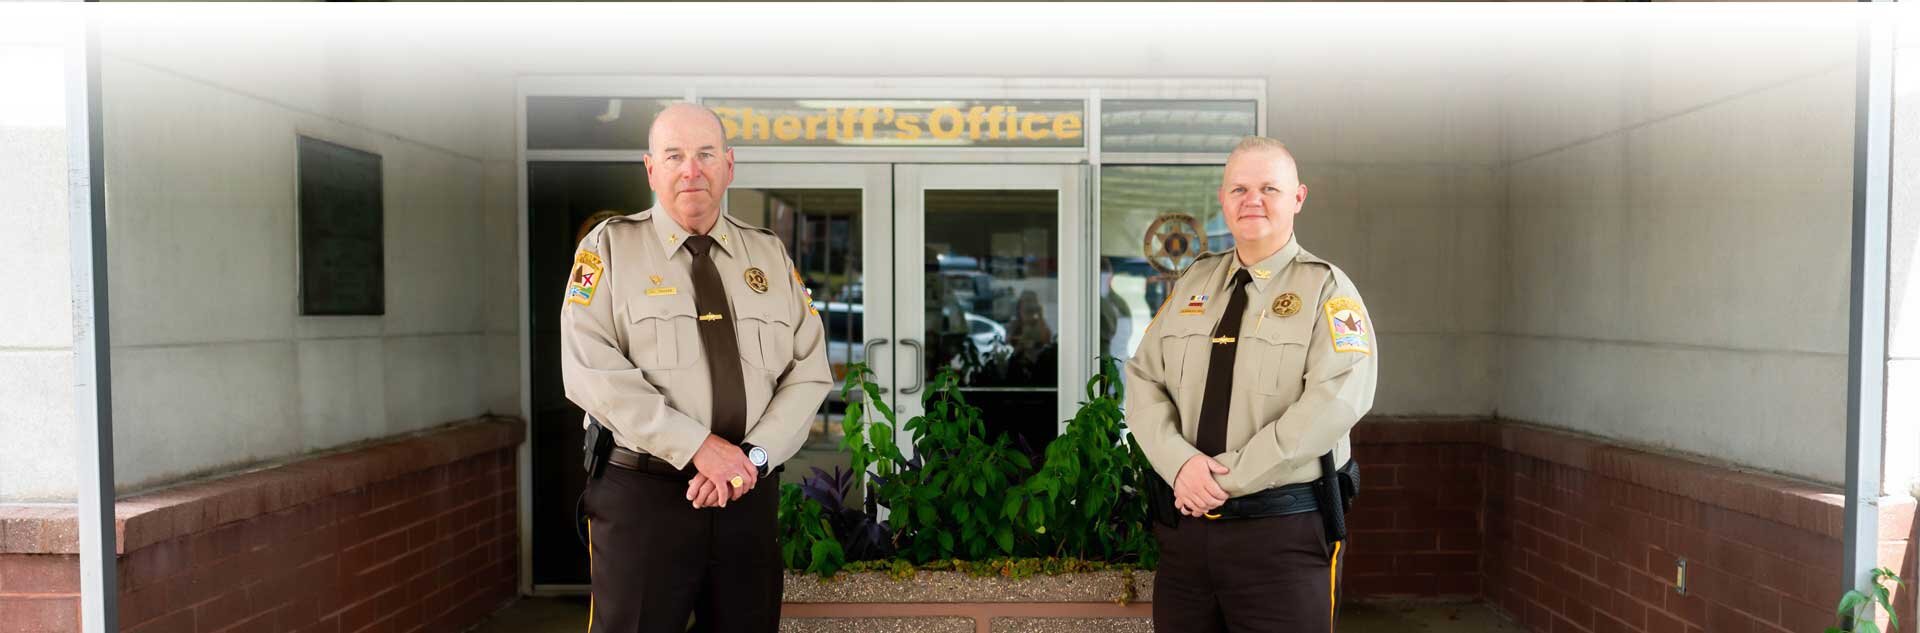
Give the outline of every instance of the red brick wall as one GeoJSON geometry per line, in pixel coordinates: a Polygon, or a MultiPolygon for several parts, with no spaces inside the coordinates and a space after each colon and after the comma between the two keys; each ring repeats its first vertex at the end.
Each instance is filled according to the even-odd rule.
{"type": "MultiPolygon", "coordinates": [[[[1842,496],[1830,487],[1624,447],[1603,440],[1502,421],[1489,434],[1486,558],[1487,599],[1532,631],[1816,632],[1834,624],[1833,609],[1842,590],[1842,496]],[[1686,560],[1686,593],[1677,586],[1676,567],[1686,560]]],[[[1882,500],[1882,528],[1884,538],[1905,539],[1912,529],[1912,502],[1882,500]]],[[[1912,561],[1882,556],[1882,562],[1900,570],[1912,582],[1912,561]]],[[[1907,551],[1906,539],[1888,545],[1896,557],[1907,551]]],[[[1911,594],[1894,598],[1910,611],[1911,594]]]]}
{"type": "MultiPolygon", "coordinates": [[[[1353,434],[1364,489],[1350,518],[1346,595],[1361,600],[1391,597],[1486,599],[1532,631],[1641,632],[1818,631],[1829,625],[1839,591],[1843,507],[1835,489],[1627,448],[1590,438],[1515,423],[1457,419],[1368,419],[1353,434]],[[1688,560],[1688,592],[1674,588],[1674,563],[1688,560]]],[[[462,630],[513,596],[518,568],[514,455],[523,433],[519,421],[491,421],[465,425],[394,442],[119,501],[121,622],[128,631],[317,631],[340,633],[462,630]]],[[[71,509],[0,506],[0,631],[77,631],[77,562],[71,509]]],[[[1911,585],[1916,565],[1914,503],[1881,500],[1882,564],[1899,570],[1911,585]]],[[[1901,592],[1895,603],[1910,610],[1912,593],[1901,592]]]]}
{"type": "MultiPolygon", "coordinates": [[[[1833,608],[1841,592],[1843,498],[1832,488],[1619,446],[1592,438],[1507,421],[1371,418],[1354,429],[1354,451],[1362,466],[1362,493],[1349,520],[1351,535],[1345,591],[1351,598],[1484,598],[1532,631],[1642,632],[1774,631],[1817,632],[1834,623],[1833,608]],[[1684,595],[1675,586],[1675,563],[1687,560],[1688,586],[1684,595]]],[[[1881,565],[1897,569],[1911,585],[1917,561],[1913,502],[1889,498],[1881,500],[1881,565]]],[[[1894,595],[1903,621],[1913,623],[1911,590],[1894,595]]]]}
{"type": "Polygon", "coordinates": [[[1357,427],[1353,435],[1354,455],[1361,465],[1361,492],[1350,515],[1343,594],[1356,599],[1399,598],[1477,598],[1483,594],[1482,526],[1487,451],[1480,422],[1427,420],[1418,422],[1371,419],[1357,427]]]}
{"type": "Polygon", "coordinates": [[[0,633],[51,631],[73,631],[79,629],[79,568],[77,555],[55,554],[0,554],[0,633]]]}
{"type": "MultiPolygon", "coordinates": [[[[128,499],[116,503],[123,551],[118,568],[120,629],[139,633],[285,631],[337,633],[463,631],[514,597],[517,591],[518,559],[516,454],[522,428],[517,420],[476,423],[320,458],[128,499]]],[[[69,554],[0,553],[0,631],[77,631],[77,558],[69,554]],[[20,596],[15,588],[27,588],[56,597],[20,596]]],[[[58,519],[38,522],[57,530],[58,519]]],[[[29,522],[0,520],[7,527],[29,522]]]]}
{"type": "Polygon", "coordinates": [[[1502,451],[1490,461],[1498,491],[1489,514],[1489,598],[1530,629],[1600,631],[1819,631],[1833,623],[1832,608],[1841,585],[1842,541],[1825,535],[1552,462],[1502,451]],[[1676,588],[1676,563],[1686,559],[1687,593],[1676,588]]]}

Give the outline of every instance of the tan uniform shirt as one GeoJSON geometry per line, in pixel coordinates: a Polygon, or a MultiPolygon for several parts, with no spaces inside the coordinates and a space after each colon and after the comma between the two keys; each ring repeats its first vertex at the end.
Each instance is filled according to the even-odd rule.
{"type": "Polygon", "coordinates": [[[747,412],[746,442],[765,448],[772,468],[793,456],[805,442],[812,418],[832,386],[821,322],[780,240],[771,232],[723,215],[711,233],[717,243],[711,254],[729,298],[741,358],[709,359],[703,351],[693,296],[692,255],[682,245],[690,233],[657,207],[644,212],[608,219],[587,234],[579,246],[561,316],[561,359],[566,396],[610,429],[617,444],[684,468],[711,430],[713,392],[708,375],[707,362],[736,362],[743,372],[747,412]]]}
{"type": "MultiPolygon", "coordinates": [[[[1333,449],[1337,466],[1349,459],[1348,431],[1371,407],[1375,388],[1377,347],[1373,330],[1355,286],[1342,271],[1290,242],[1278,252],[1250,268],[1251,281],[1236,354],[1224,453],[1214,457],[1232,472],[1215,477],[1227,494],[1236,497],[1287,484],[1316,480],[1321,474],[1318,457],[1333,449]]],[[[1182,465],[1199,451],[1195,447],[1214,330],[1228,302],[1227,283],[1242,267],[1235,253],[1205,254],[1176,281],[1166,301],[1126,366],[1126,422],[1151,463],[1166,481],[1172,483],[1182,465]]]]}

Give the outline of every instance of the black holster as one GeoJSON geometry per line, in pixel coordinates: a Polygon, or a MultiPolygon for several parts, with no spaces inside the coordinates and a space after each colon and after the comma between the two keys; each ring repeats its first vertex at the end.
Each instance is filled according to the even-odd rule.
{"type": "Polygon", "coordinates": [[[1314,491],[1318,507],[1329,543],[1347,540],[1345,516],[1358,492],[1358,464],[1350,459],[1349,468],[1345,471],[1335,468],[1333,451],[1319,457],[1323,477],[1314,482],[1314,491]]]}
{"type": "Polygon", "coordinates": [[[583,467],[587,473],[589,480],[597,478],[607,465],[614,444],[610,431],[589,415],[583,439],[583,467]]]}
{"type": "Polygon", "coordinates": [[[1181,515],[1175,505],[1174,494],[1170,485],[1155,471],[1149,469],[1145,484],[1150,507],[1150,515],[1152,519],[1170,528],[1177,528],[1181,515]]]}
{"type": "MultiPolygon", "coordinates": [[[[583,467],[587,474],[586,488],[590,488],[607,466],[614,444],[611,432],[589,415],[582,446],[583,454],[583,467]]],[[[584,488],[577,501],[574,515],[577,538],[584,547],[588,543],[586,510],[583,503],[587,494],[584,488]]]]}

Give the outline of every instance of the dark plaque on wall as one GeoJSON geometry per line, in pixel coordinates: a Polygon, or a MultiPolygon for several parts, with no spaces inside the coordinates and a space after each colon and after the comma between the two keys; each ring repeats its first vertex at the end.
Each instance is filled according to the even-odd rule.
{"type": "Polygon", "coordinates": [[[382,162],[378,155],[303,136],[298,138],[297,164],[301,311],[307,315],[384,315],[384,288],[382,162]]]}

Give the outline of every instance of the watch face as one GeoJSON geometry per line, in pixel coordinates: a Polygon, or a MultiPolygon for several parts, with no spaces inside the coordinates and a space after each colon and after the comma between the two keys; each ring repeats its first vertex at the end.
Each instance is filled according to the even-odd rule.
{"type": "Polygon", "coordinates": [[[756,465],[765,465],[767,461],[767,455],[763,448],[755,447],[749,451],[748,456],[750,460],[756,465]]]}

